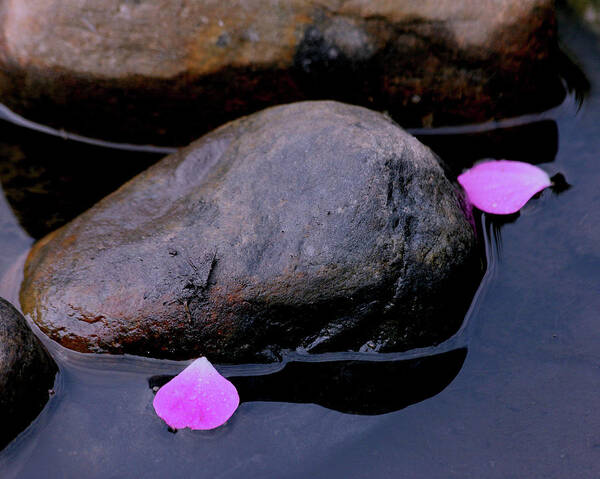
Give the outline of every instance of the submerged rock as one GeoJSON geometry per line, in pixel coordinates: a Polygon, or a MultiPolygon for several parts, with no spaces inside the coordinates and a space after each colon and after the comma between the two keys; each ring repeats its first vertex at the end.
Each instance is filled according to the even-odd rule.
{"type": "Polygon", "coordinates": [[[0,449],[4,446],[31,423],[41,410],[48,400],[49,390],[53,387],[54,379],[57,369],[55,363],[29,328],[25,319],[9,302],[0,297],[0,449]]]}
{"type": "Polygon", "coordinates": [[[149,168],[71,222],[38,242],[28,257],[20,303],[45,333],[65,346],[84,352],[112,352],[178,358],[208,355],[212,361],[236,361],[272,358],[283,348],[302,348],[310,351],[359,350],[401,350],[440,342],[459,327],[481,273],[474,233],[461,208],[456,188],[445,176],[437,157],[426,147],[382,115],[363,108],[332,102],[307,102],[271,108],[223,126],[149,168]]]}
{"type": "Polygon", "coordinates": [[[105,0],[99,9],[96,0],[3,0],[1,9],[0,88],[3,103],[31,119],[97,137],[124,141],[182,145],[227,121],[272,105],[306,99],[334,99],[387,111],[405,126],[424,126],[479,121],[545,109],[560,102],[565,94],[554,59],[558,49],[553,0],[454,0],[450,1],[376,0],[290,0],[285,2],[270,0],[188,1],[184,3],[167,0],[105,0]]]}

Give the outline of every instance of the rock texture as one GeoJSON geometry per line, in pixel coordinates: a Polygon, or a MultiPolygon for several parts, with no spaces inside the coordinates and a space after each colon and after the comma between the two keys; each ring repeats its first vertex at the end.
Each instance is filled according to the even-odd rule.
{"type": "Polygon", "coordinates": [[[388,111],[404,126],[424,126],[476,121],[540,110],[559,103],[565,94],[553,59],[557,50],[553,0],[209,0],[105,0],[99,9],[96,0],[2,0],[0,14],[0,90],[4,103],[33,120],[97,137],[160,144],[184,144],[225,122],[275,104],[308,99],[333,99],[388,111]]]}
{"type": "Polygon", "coordinates": [[[53,386],[57,367],[52,359],[28,327],[25,318],[8,302],[0,297],[0,425],[0,449],[30,424],[47,402],[49,395],[49,391],[53,386]]]}
{"type": "Polygon", "coordinates": [[[281,348],[304,348],[310,351],[357,350],[395,350],[430,345],[448,337],[460,324],[481,273],[473,229],[465,218],[457,192],[432,152],[384,116],[363,108],[331,102],[308,102],[276,107],[225,125],[149,168],[79,217],[37,243],[28,257],[21,294],[22,307],[48,335],[65,346],[81,351],[123,353],[179,358],[207,355],[214,361],[273,359],[281,348]]]}

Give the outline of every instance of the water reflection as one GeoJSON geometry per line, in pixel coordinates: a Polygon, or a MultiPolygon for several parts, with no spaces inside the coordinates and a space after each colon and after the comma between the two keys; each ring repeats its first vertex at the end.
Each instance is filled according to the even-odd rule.
{"type": "Polygon", "coordinates": [[[465,132],[461,134],[425,134],[417,132],[416,136],[440,156],[452,169],[455,174],[460,173],[461,169],[470,167],[475,162],[484,158],[502,159],[526,162],[533,164],[553,162],[558,151],[559,136],[556,122],[551,118],[531,123],[509,127],[493,129],[485,131],[465,132]]]}
{"type": "MultiPolygon", "coordinates": [[[[448,386],[460,371],[467,354],[467,348],[461,348],[449,352],[428,356],[403,360],[383,361],[369,361],[363,360],[343,361],[307,362],[294,361],[287,363],[283,369],[272,374],[248,376],[233,376],[228,378],[237,388],[242,402],[263,401],[273,401],[295,403],[313,403],[344,413],[367,415],[381,414],[396,411],[436,395],[448,386]]],[[[174,376],[168,375],[152,376],[148,382],[151,389],[162,386],[174,376]]]]}
{"type": "Polygon", "coordinates": [[[128,180],[164,156],[162,151],[134,151],[115,149],[68,140],[0,121],[0,180],[5,196],[20,224],[30,236],[37,239],[54,230],[84,211],[128,180]]]}

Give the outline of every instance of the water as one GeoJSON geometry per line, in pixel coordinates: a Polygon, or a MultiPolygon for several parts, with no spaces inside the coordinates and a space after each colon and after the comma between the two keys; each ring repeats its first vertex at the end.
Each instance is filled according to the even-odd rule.
{"type": "MultiPolygon", "coordinates": [[[[445,156],[468,163],[482,157],[505,157],[537,163],[551,175],[562,172],[572,187],[558,195],[548,190],[527,204],[519,216],[502,223],[484,217],[482,231],[487,234],[488,271],[461,332],[441,348],[386,358],[380,365],[330,362],[340,356],[329,356],[324,363],[226,367],[221,370],[235,381],[246,400],[226,426],[212,432],[169,431],[152,410],[153,386],[181,370],[184,363],[127,357],[83,356],[49,345],[61,368],[54,395],[36,421],[0,454],[1,478],[122,477],[300,478],[313,477],[342,478],[383,477],[424,478],[600,478],[600,89],[600,40],[565,18],[560,26],[563,43],[578,57],[592,87],[579,112],[574,95],[558,109],[527,119],[530,124],[493,131],[460,132],[448,131],[421,137],[445,156]]],[[[47,194],[25,198],[11,197],[11,204],[29,233],[37,237],[87,206],[72,178],[49,178],[47,194]],[[49,217],[34,219],[28,215],[43,205],[49,217]],[[61,196],[51,196],[58,184],[63,190],[61,196]]],[[[131,161],[117,153],[91,155],[86,148],[81,160],[98,168],[87,174],[82,168],[74,177],[107,178],[104,189],[120,182],[156,158],[140,151],[131,161]]],[[[1,250],[0,268],[5,272],[31,243],[0,194],[1,250]]],[[[46,147],[38,145],[26,170],[34,177],[44,152],[56,151],[64,141],[46,147]]],[[[100,187],[86,196],[88,202],[105,193],[100,187]]],[[[65,161],[65,173],[76,165],[65,161]]]]}

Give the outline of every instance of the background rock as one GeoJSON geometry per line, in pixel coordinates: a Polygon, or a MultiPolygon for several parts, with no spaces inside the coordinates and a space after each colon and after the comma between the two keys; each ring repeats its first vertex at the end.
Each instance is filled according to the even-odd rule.
{"type": "Polygon", "coordinates": [[[565,95],[554,60],[557,50],[553,0],[353,0],[349,1],[329,0],[247,0],[174,2],[170,0],[105,0],[99,9],[95,0],[2,0],[1,5],[0,90],[3,102],[19,113],[43,123],[97,137],[115,140],[161,144],[184,144],[227,121],[272,105],[306,99],[334,99],[388,111],[404,126],[425,126],[478,121],[545,109],[560,102],[565,95]]]}
{"type": "Polygon", "coordinates": [[[0,430],[0,449],[4,446],[31,423],[46,403],[49,396],[49,390],[53,387],[54,379],[57,369],[55,363],[29,328],[25,319],[13,306],[4,299],[0,298],[0,422],[2,426],[0,430]]]}
{"type": "Polygon", "coordinates": [[[37,243],[28,257],[21,294],[22,307],[48,335],[65,346],[81,351],[126,353],[177,358],[207,355],[214,361],[240,361],[273,358],[281,348],[304,348],[312,352],[339,350],[399,350],[436,343],[450,336],[460,325],[482,271],[473,230],[465,218],[456,189],[446,177],[434,153],[388,119],[367,109],[331,102],[308,102],[272,108],[226,125],[146,170],[83,214],[37,243]]]}

